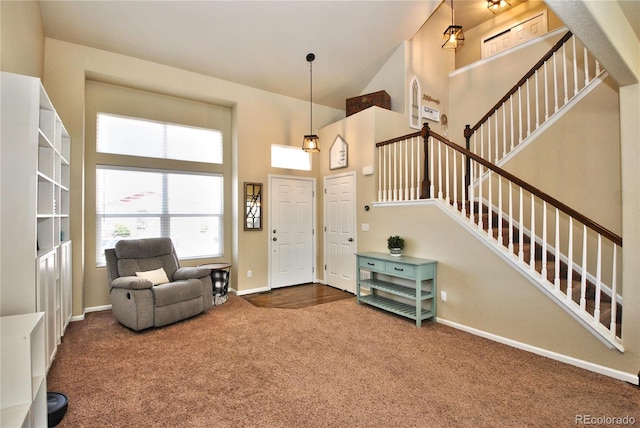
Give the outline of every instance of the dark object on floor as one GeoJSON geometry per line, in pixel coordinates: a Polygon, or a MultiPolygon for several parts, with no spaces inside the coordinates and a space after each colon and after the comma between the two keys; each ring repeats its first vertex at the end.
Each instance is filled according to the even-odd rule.
{"type": "Polygon", "coordinates": [[[68,400],[65,394],[55,392],[48,392],[47,395],[48,419],[48,427],[51,428],[57,426],[61,421],[65,415],[67,410],[68,404],[68,400]]]}

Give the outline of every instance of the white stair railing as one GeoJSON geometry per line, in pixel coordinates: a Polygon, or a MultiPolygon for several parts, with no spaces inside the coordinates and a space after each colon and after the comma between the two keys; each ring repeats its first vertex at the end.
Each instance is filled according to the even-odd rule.
{"type": "Polygon", "coordinates": [[[481,157],[435,133],[425,124],[423,131],[377,144],[378,152],[378,202],[403,202],[424,199],[436,199],[442,202],[442,206],[456,211],[464,223],[490,245],[500,250],[512,264],[535,281],[543,291],[564,307],[609,346],[622,350],[620,319],[621,300],[618,295],[622,238],[567,206],[481,157]],[[481,178],[485,178],[481,185],[468,185],[481,178]],[[471,177],[464,177],[468,168],[471,177]]]}
{"type": "Polygon", "coordinates": [[[489,161],[498,165],[534,132],[546,124],[566,106],[574,100],[605,72],[599,63],[571,32],[567,32],[532,68],[506,95],[499,100],[479,122],[472,127],[468,125],[464,131],[468,149],[489,161]]]}
{"type": "Polygon", "coordinates": [[[385,202],[395,201],[418,200],[421,196],[421,181],[424,176],[420,169],[423,162],[420,158],[422,142],[421,132],[416,133],[378,144],[378,201],[385,202]]]}

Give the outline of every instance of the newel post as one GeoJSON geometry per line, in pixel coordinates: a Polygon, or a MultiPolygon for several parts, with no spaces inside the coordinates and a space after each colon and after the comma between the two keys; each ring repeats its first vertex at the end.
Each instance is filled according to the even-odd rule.
{"type": "Polygon", "coordinates": [[[421,188],[420,199],[426,199],[430,198],[430,193],[429,166],[429,162],[428,141],[430,134],[430,129],[428,123],[424,123],[424,124],[421,130],[421,136],[424,142],[424,172],[423,179],[421,183],[421,188]]]}
{"type": "MultiPolygon", "coordinates": [[[[471,175],[470,168],[471,170],[470,158],[466,155],[465,166],[465,186],[468,191],[471,182],[471,175]]],[[[468,123],[464,130],[464,136],[466,143],[466,149],[470,152],[470,141],[473,131],[468,123]]],[[[466,190],[465,194],[468,201],[469,192],[466,190]]]]}

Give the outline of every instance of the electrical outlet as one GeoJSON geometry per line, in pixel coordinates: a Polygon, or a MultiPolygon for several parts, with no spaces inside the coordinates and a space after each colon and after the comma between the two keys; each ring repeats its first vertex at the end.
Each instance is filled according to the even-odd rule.
{"type": "Polygon", "coordinates": [[[249,270],[247,272],[247,277],[250,278],[252,277],[252,272],[253,271],[249,270]]]}
{"type": "Polygon", "coordinates": [[[440,296],[440,300],[443,302],[447,302],[447,292],[445,291],[441,291],[440,296]]]}

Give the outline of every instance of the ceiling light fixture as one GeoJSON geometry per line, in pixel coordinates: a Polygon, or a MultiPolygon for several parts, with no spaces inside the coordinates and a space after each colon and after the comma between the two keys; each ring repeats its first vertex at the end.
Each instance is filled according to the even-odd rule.
{"type": "Polygon", "coordinates": [[[313,106],[312,97],[313,92],[312,89],[312,63],[316,56],[312,53],[308,53],[305,59],[309,62],[310,68],[310,130],[309,135],[305,135],[303,140],[302,149],[306,152],[319,152],[319,137],[313,133],[312,120],[313,115],[312,110],[313,112],[312,104],[313,106]]]}
{"type": "Polygon", "coordinates": [[[444,31],[443,36],[443,41],[442,48],[445,49],[457,51],[461,47],[463,46],[465,40],[463,30],[461,26],[454,25],[454,13],[453,0],[451,0],[452,16],[452,24],[444,31]]]}
{"type": "Polygon", "coordinates": [[[510,7],[511,6],[509,2],[505,0],[487,0],[487,7],[492,13],[496,14],[510,7]]]}

